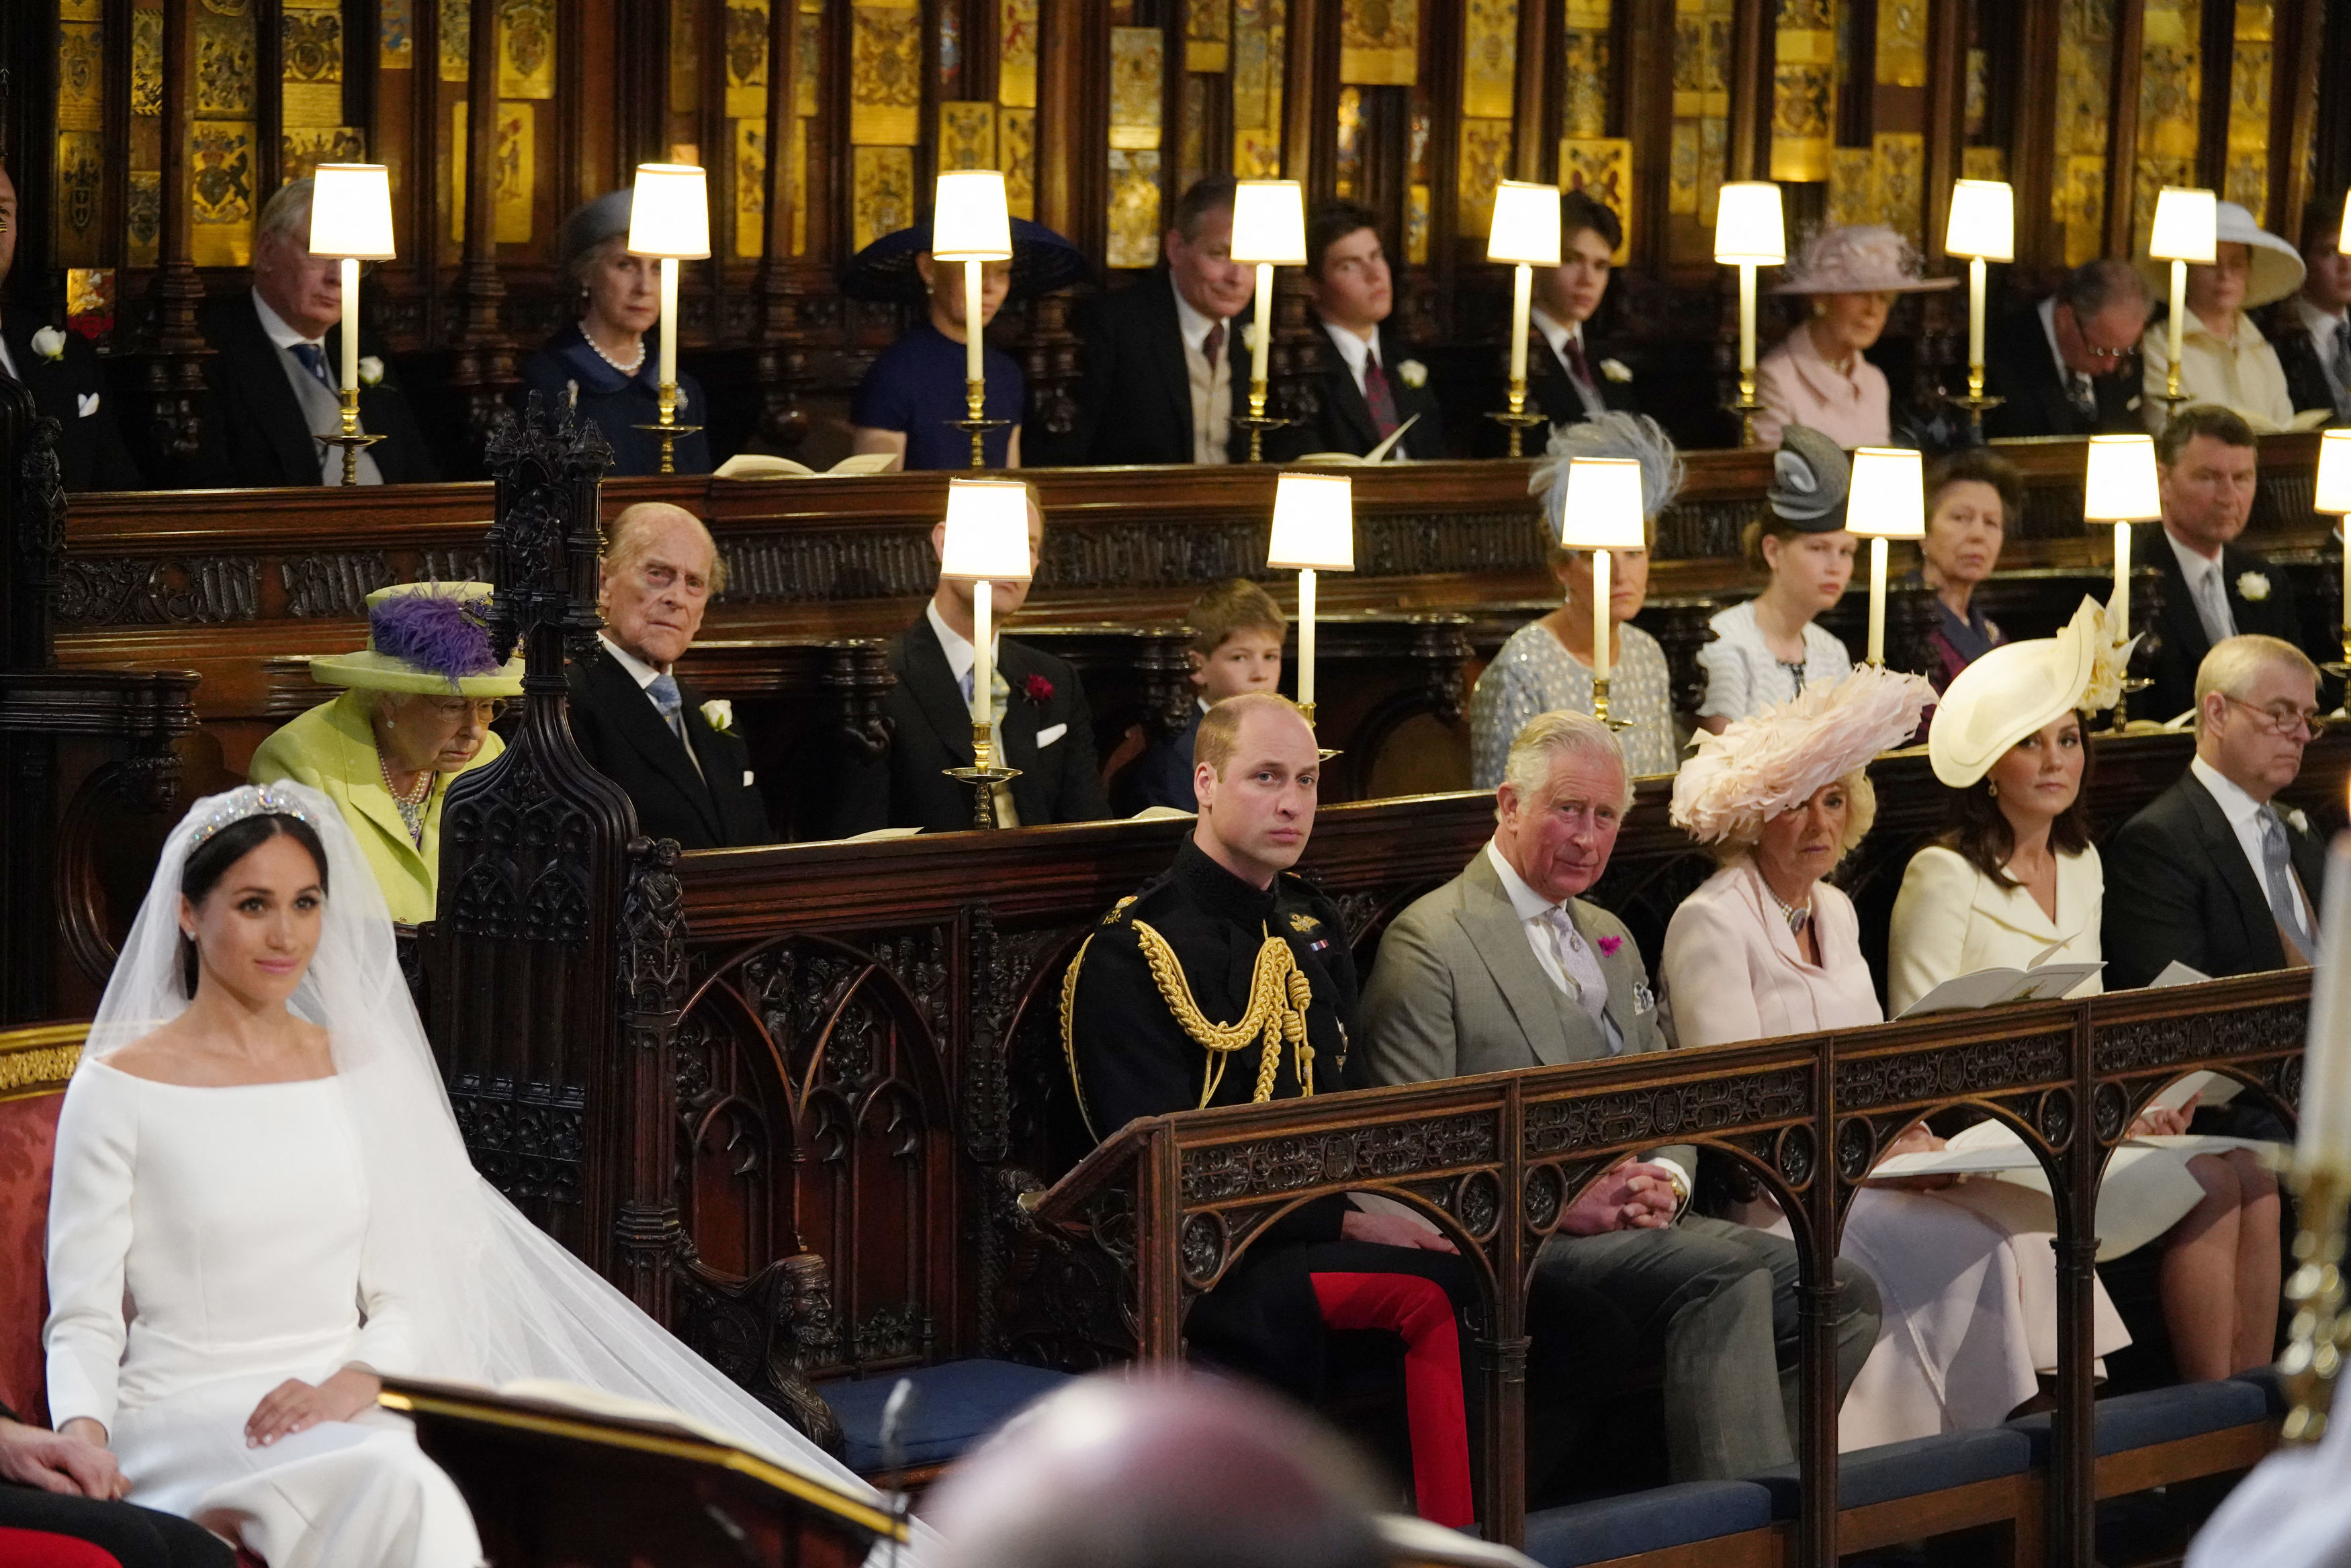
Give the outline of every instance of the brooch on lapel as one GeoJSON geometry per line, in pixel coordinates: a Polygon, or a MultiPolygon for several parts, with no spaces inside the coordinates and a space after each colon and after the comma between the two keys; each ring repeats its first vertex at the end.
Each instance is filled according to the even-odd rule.
{"type": "Polygon", "coordinates": [[[1289,922],[1292,929],[1301,933],[1308,933],[1319,929],[1321,923],[1317,918],[1304,913],[1293,913],[1289,918],[1289,922]]]}
{"type": "Polygon", "coordinates": [[[1030,702],[1040,706],[1049,701],[1054,695],[1055,688],[1050,680],[1040,675],[1032,674],[1024,678],[1021,686],[1021,693],[1030,702]]]}

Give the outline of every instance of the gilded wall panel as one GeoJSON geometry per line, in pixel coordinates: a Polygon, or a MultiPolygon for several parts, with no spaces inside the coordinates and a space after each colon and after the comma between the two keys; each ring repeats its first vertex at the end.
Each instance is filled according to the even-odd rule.
{"type": "Polygon", "coordinates": [[[998,62],[997,102],[1005,107],[1034,110],[1037,99],[1038,0],[998,0],[998,62]]]}
{"type": "Polygon", "coordinates": [[[56,253],[68,265],[95,265],[102,248],[100,220],[105,150],[103,134],[97,130],[63,130],[57,132],[56,158],[56,253]]]}
{"type": "Polygon", "coordinates": [[[1877,0],[1875,79],[1881,85],[1923,88],[1927,84],[1928,0],[1877,0]]]}
{"type": "Polygon", "coordinates": [[[668,79],[665,106],[672,115],[690,116],[699,111],[701,90],[701,29],[702,0],[670,0],[668,10],[668,79]]]}
{"type": "Polygon", "coordinates": [[[344,40],[341,7],[335,0],[288,0],[280,10],[281,125],[289,128],[332,128],[343,121],[344,40]]]}
{"type": "Polygon", "coordinates": [[[470,57],[470,5],[467,0],[439,0],[437,78],[444,82],[463,82],[468,79],[470,57]]]}
{"type": "Polygon", "coordinates": [[[998,109],[997,118],[999,166],[1006,176],[1008,209],[1013,216],[1034,220],[1035,213],[1036,170],[1035,110],[1005,107],[998,109]]]}
{"type": "Polygon", "coordinates": [[[1468,0],[1465,19],[1462,114],[1473,118],[1510,119],[1514,111],[1519,0],[1468,0]]]}
{"type": "MultiPolygon", "coordinates": [[[[499,244],[528,244],[533,236],[536,168],[535,110],[530,101],[500,101],[497,106],[492,178],[494,242],[499,244]]],[[[453,104],[452,167],[457,173],[450,182],[451,242],[461,244],[465,237],[469,178],[466,173],[469,106],[462,101],[453,104]]]]}
{"type": "Polygon", "coordinates": [[[1915,245],[1924,245],[1925,138],[1921,133],[1879,133],[1872,140],[1876,193],[1876,222],[1891,227],[1915,245]]]}
{"type": "Polygon", "coordinates": [[[102,31],[98,23],[63,22],[57,29],[57,126],[60,131],[100,131],[104,122],[104,68],[102,31]]]}
{"type": "Polygon", "coordinates": [[[1562,135],[1583,140],[1606,136],[1613,107],[1611,97],[1610,0],[1569,0],[1563,40],[1562,135]]]}
{"type": "Polygon", "coordinates": [[[1668,192],[1668,213],[1696,216],[1699,209],[1699,180],[1700,145],[1699,124],[1696,119],[1677,119],[1673,126],[1669,147],[1668,192]]]}
{"type": "Polygon", "coordinates": [[[2059,0],[2059,47],[2055,135],[2056,177],[2053,182],[2053,215],[2063,229],[2066,265],[2077,265],[2104,253],[2104,172],[2109,128],[2109,82],[2114,47],[2116,0],[2059,0]]]}
{"type": "Polygon", "coordinates": [[[190,232],[193,261],[199,266],[248,265],[255,201],[254,125],[249,121],[198,119],[193,121],[190,232]]]}
{"type": "Polygon", "coordinates": [[[1774,180],[1799,182],[1825,182],[1830,174],[1836,72],[1836,41],[1834,0],[1783,0],[1777,31],[1770,175],[1774,180]]]}
{"type": "Polygon", "coordinates": [[[1113,268],[1150,268],[1157,264],[1160,243],[1160,153],[1155,149],[1125,149],[1113,147],[1109,153],[1110,180],[1107,265],[1113,268]]]}
{"type": "Polygon", "coordinates": [[[1623,238],[1613,257],[1617,265],[1628,263],[1635,188],[1632,140],[1625,138],[1562,138],[1559,150],[1559,182],[1563,189],[1581,190],[1619,216],[1623,238]]]}
{"type": "Polygon", "coordinates": [[[1494,192],[1499,182],[1509,175],[1512,141],[1512,122],[1508,119],[1464,119],[1460,122],[1458,169],[1458,233],[1465,238],[1486,236],[1490,230],[1494,192]]]}
{"type": "Polygon", "coordinates": [[[103,0],[58,0],[57,16],[61,23],[98,23],[103,20],[103,0]]]}
{"type": "Polygon", "coordinates": [[[1232,96],[1236,153],[1235,174],[1240,177],[1275,177],[1279,171],[1279,136],[1284,85],[1282,70],[1285,57],[1287,0],[1233,0],[1233,67],[1232,96]],[[1268,132],[1276,143],[1274,175],[1253,174],[1246,171],[1261,163],[1261,158],[1253,152],[1249,165],[1244,165],[1240,151],[1244,131],[1268,132]]]}
{"type": "Polygon", "coordinates": [[[366,136],[364,127],[287,127],[280,131],[280,184],[310,176],[320,163],[366,161],[366,136]]]}
{"type": "MultiPolygon", "coordinates": [[[[857,145],[913,148],[919,140],[923,61],[922,10],[916,5],[860,4],[852,6],[852,39],[851,140],[857,145]]],[[[906,172],[911,182],[911,159],[906,172]]]]}
{"type": "Polygon", "coordinates": [[[910,146],[854,146],[852,160],[852,251],[860,250],[882,235],[910,226],[915,220],[914,152],[910,146]]]}
{"type": "Polygon", "coordinates": [[[1186,0],[1185,46],[1186,72],[1215,74],[1226,72],[1229,67],[1231,11],[1229,0],[1186,0]]]}
{"type": "Polygon", "coordinates": [[[997,169],[996,105],[987,102],[950,101],[939,103],[935,168],[942,171],[997,169]]]}
{"type": "Polygon", "coordinates": [[[811,117],[819,113],[823,11],[825,0],[799,0],[797,21],[799,80],[795,110],[799,115],[811,117]]]}
{"type": "Polygon", "coordinates": [[[141,5],[131,13],[131,111],[134,117],[160,117],[162,112],[163,57],[163,16],[160,5],[141,5]]]}
{"type": "Polygon", "coordinates": [[[726,89],[725,112],[729,119],[753,118],[763,119],[768,112],[767,97],[769,44],[769,12],[768,0],[727,0],[725,16],[726,89]]]}
{"type": "Polygon", "coordinates": [[[1418,50],[1418,0],[1343,0],[1341,18],[1341,81],[1359,85],[1413,85],[1417,78],[1418,50]]]}
{"type": "Polygon", "coordinates": [[[159,170],[132,170],[128,177],[126,224],[128,243],[126,259],[131,267],[148,267],[159,265],[162,200],[162,175],[159,170]]]}
{"type": "Polygon", "coordinates": [[[2164,185],[2194,185],[2198,152],[2201,70],[2200,42],[2202,0],[2146,0],[2140,72],[2137,155],[2133,173],[2133,230],[2142,242],[2150,224],[2157,193],[2164,185]]]}
{"type": "Polygon", "coordinates": [[[413,68],[414,24],[413,7],[416,0],[378,0],[378,67],[386,70],[403,70],[413,68]]]}
{"type": "Polygon", "coordinates": [[[1160,146],[1162,130],[1164,35],[1155,27],[1113,27],[1111,31],[1111,99],[1109,145],[1115,150],[1155,150],[1160,146]]]}
{"type": "Polygon", "coordinates": [[[2266,212],[2268,194],[2268,144],[2273,54],[2273,5],[2253,0],[2238,0],[2234,15],[2234,45],[2223,198],[2244,205],[2259,218],[2266,212]]]}
{"type": "Polygon", "coordinates": [[[557,36],[553,0],[501,0],[498,14],[498,96],[504,100],[551,100],[556,95],[557,36]]]}
{"type": "Polygon", "coordinates": [[[744,117],[734,119],[731,155],[734,193],[734,254],[739,259],[757,259],[764,254],[765,185],[767,168],[765,119],[758,118],[744,117]]]}
{"type": "Polygon", "coordinates": [[[1673,121],[1668,170],[1667,213],[1692,216],[1702,225],[1711,226],[1727,159],[1731,38],[1735,0],[1675,0],[1673,121]]]}
{"type": "Polygon", "coordinates": [[[1836,147],[1832,150],[1831,174],[1829,182],[1827,222],[1832,227],[1875,223],[1877,195],[1876,163],[1873,149],[1836,147]]]}
{"type": "Polygon", "coordinates": [[[1425,265],[1429,261],[1430,248],[1432,194],[1431,187],[1426,183],[1412,183],[1407,190],[1405,218],[1405,245],[1407,265],[1425,265]]]}
{"type": "Polygon", "coordinates": [[[1962,156],[1962,178],[2005,182],[2008,179],[2008,169],[2004,149],[1996,146],[1965,148],[1962,156]]]}
{"type": "Polygon", "coordinates": [[[254,26],[250,16],[223,16],[205,9],[193,17],[194,82],[193,112],[199,116],[242,117],[254,112],[256,71],[254,26]]]}
{"type": "Polygon", "coordinates": [[[1184,190],[1209,172],[1207,153],[1210,110],[1208,82],[1209,74],[1187,71],[1181,78],[1179,85],[1181,99],[1177,138],[1178,164],[1175,187],[1184,190]]]}
{"type": "Polygon", "coordinates": [[[1282,173],[1280,135],[1277,129],[1236,130],[1234,140],[1234,176],[1242,179],[1280,179],[1282,173]]]}

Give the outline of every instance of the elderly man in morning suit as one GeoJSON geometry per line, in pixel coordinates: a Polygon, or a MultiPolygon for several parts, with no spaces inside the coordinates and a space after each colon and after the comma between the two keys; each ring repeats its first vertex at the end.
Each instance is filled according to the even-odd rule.
{"type": "MultiPolygon", "coordinates": [[[[1632,791],[1614,734],[1590,716],[1563,710],[1536,716],[1517,735],[1499,789],[1496,836],[1456,880],[1414,902],[1386,930],[1364,998],[1363,1062],[1374,1083],[1403,1084],[1667,1049],[1640,952],[1619,920],[1579,898],[1604,872],[1632,791]]],[[[1623,1160],[1577,1199],[1537,1257],[1534,1284],[1596,1293],[1632,1321],[1643,1359],[1662,1363],[1669,1468],[1675,1481],[1735,1477],[1792,1461],[1796,1424],[1797,1258],[1791,1243],[1758,1230],[1685,1213],[1696,1162],[1690,1147],[1674,1145],[1623,1160]]],[[[1879,1314],[1876,1289],[1865,1272],[1840,1262],[1834,1309],[1840,1398],[1875,1342],[1879,1314]]]]}

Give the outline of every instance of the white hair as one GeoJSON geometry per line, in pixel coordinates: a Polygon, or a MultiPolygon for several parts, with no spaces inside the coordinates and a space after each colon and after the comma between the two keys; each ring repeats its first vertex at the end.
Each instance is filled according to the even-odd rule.
{"type": "Polygon", "coordinates": [[[1504,781],[1522,797],[1530,797],[1542,788],[1558,759],[1572,757],[1604,760],[1615,767],[1625,781],[1619,809],[1630,808],[1635,793],[1630,772],[1614,730],[1592,715],[1572,710],[1555,710],[1536,715],[1519,730],[1505,759],[1504,781]]]}
{"type": "Polygon", "coordinates": [[[291,240],[307,248],[315,185],[313,178],[306,177],[283,185],[268,198],[260,213],[256,230],[256,239],[273,234],[291,240]]]}
{"type": "Polygon", "coordinates": [[[2198,732],[2205,729],[2204,700],[2215,691],[2241,700],[2265,670],[2276,667],[2295,670],[2310,678],[2315,687],[2319,682],[2319,670],[2302,649],[2282,639],[2260,634],[2241,634],[2226,639],[2212,647],[2198,667],[2194,689],[2198,732]]]}

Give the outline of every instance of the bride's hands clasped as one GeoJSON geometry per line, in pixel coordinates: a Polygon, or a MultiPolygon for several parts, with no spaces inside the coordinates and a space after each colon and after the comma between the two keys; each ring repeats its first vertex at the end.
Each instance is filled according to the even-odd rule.
{"type": "Polygon", "coordinates": [[[270,1446],[279,1438],[302,1431],[321,1422],[346,1421],[376,1405],[381,1384],[376,1376],[356,1367],[346,1367],[315,1386],[293,1378],[282,1383],[261,1400],[245,1425],[248,1447],[270,1446]]]}

